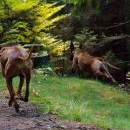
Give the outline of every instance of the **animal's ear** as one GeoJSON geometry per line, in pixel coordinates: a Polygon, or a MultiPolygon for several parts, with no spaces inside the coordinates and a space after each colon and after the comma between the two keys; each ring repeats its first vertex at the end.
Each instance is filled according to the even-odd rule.
{"type": "Polygon", "coordinates": [[[81,50],[83,46],[82,41],[79,46],[79,47],[81,50]]]}
{"type": "Polygon", "coordinates": [[[74,49],[74,45],[72,41],[70,43],[70,49],[72,53],[74,49]]]}

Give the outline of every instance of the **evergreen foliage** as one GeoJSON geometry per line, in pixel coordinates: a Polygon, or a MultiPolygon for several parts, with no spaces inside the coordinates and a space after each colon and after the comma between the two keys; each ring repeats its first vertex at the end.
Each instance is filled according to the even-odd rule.
{"type": "Polygon", "coordinates": [[[42,39],[47,36],[45,35],[50,32],[51,29],[55,27],[55,23],[62,19],[63,18],[67,16],[65,15],[61,15],[57,13],[62,10],[64,7],[64,5],[58,5],[56,2],[50,3],[43,2],[39,0],[4,0],[0,2],[0,16],[1,14],[0,21],[0,29],[1,39],[1,43],[11,43],[13,44],[18,43],[22,44],[31,43],[42,43],[42,39]]]}
{"type": "Polygon", "coordinates": [[[89,29],[84,28],[84,29],[80,31],[82,32],[76,35],[75,36],[75,40],[79,42],[80,43],[82,43],[87,46],[88,45],[95,43],[97,39],[97,37],[94,33],[93,31],[89,31],[89,29]]]}

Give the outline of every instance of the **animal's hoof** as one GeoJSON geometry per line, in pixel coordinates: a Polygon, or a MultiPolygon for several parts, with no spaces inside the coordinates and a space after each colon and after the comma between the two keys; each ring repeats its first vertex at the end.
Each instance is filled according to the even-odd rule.
{"type": "Polygon", "coordinates": [[[12,105],[12,101],[9,101],[8,104],[9,107],[13,106],[12,105]]]}
{"type": "Polygon", "coordinates": [[[113,84],[118,86],[118,82],[114,80],[113,83],[113,84]]]}
{"type": "Polygon", "coordinates": [[[14,106],[16,113],[17,113],[21,112],[19,110],[19,105],[18,104],[14,104],[14,106]]]}

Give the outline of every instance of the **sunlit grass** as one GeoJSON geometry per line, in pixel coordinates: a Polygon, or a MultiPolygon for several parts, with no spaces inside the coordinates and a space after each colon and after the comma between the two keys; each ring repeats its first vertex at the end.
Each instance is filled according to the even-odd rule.
{"type": "MultiPolygon", "coordinates": [[[[105,129],[110,128],[116,130],[129,130],[130,128],[130,110],[129,97],[127,93],[119,90],[113,86],[107,84],[103,84],[102,82],[91,80],[75,78],[76,77],[61,77],[38,75],[33,75],[33,77],[31,81],[30,92],[31,93],[30,97],[30,101],[36,103],[44,114],[47,113],[51,113],[55,114],[60,118],[69,120],[78,121],[89,124],[94,124],[99,126],[105,129]]],[[[18,80],[17,79],[14,83],[14,84],[18,84],[18,80]]],[[[2,81],[1,83],[2,83],[0,86],[5,86],[2,81]]]]}

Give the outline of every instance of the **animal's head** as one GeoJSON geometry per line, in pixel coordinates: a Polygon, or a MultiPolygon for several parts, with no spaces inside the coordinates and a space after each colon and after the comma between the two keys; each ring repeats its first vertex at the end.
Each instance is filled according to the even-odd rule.
{"type": "Polygon", "coordinates": [[[70,56],[70,60],[74,60],[73,59],[75,52],[81,51],[82,49],[82,43],[79,43],[81,44],[77,47],[74,47],[74,45],[72,41],[71,40],[70,47],[71,55],[70,56]]]}

